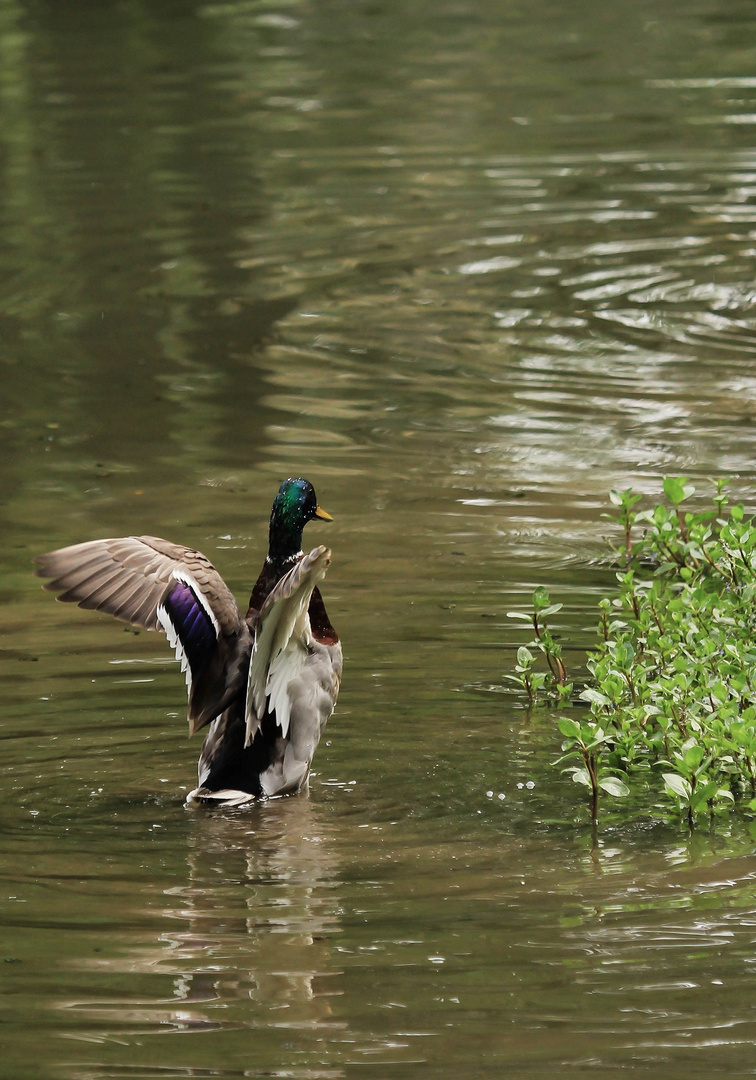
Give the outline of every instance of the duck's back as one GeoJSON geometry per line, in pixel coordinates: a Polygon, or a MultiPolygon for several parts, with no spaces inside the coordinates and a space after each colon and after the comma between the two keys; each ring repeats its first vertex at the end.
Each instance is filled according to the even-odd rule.
{"type": "Polygon", "coordinates": [[[254,636],[246,695],[241,695],[213,722],[204,743],[199,764],[199,785],[189,798],[237,803],[250,796],[278,796],[300,789],[306,784],[314,752],[336,703],[341,678],[342,650],[338,636],[329,620],[317,584],[324,577],[330,561],[330,550],[320,546],[301,558],[277,581],[264,569],[253,592],[247,622],[254,636]]]}

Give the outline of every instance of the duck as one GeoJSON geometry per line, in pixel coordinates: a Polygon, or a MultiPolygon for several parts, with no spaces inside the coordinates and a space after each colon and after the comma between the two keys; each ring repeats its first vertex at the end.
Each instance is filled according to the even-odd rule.
{"type": "Polygon", "coordinates": [[[319,587],[331,562],[332,550],[320,544],[305,554],[302,549],[303,528],[312,520],[333,521],[333,517],[319,506],[313,485],[299,476],[282,481],[270,513],[268,551],[243,616],[236,599],[209,559],[198,550],[148,535],[86,541],[41,555],[34,559],[36,576],[49,579],[43,587],[58,594],[57,600],[110,614],[134,627],[163,632],[185,672],[188,695],[188,723],[190,736],[208,726],[198,762],[198,786],[187,795],[187,803],[239,805],[249,801],[292,794],[307,787],[313,756],[337,701],[342,671],[342,645],[328,615],[319,587]]]}

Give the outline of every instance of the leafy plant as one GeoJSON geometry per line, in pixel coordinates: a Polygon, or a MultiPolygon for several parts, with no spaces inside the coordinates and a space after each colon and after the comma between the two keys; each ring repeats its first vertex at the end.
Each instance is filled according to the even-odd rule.
{"type": "Polygon", "coordinates": [[[516,675],[507,677],[521,686],[526,692],[531,705],[545,695],[555,704],[569,701],[572,685],[567,682],[567,673],[562,657],[561,644],[554,639],[547,622],[548,618],[562,609],[562,603],[552,604],[547,590],[540,585],[533,593],[533,609],[531,613],[507,612],[509,618],[526,621],[532,625],[535,635],[528,647],[520,647],[517,654],[516,675]],[[549,674],[541,674],[534,671],[535,657],[531,649],[539,650],[545,658],[549,674]]]}
{"type": "MultiPolygon", "coordinates": [[[[701,813],[716,813],[746,795],[748,812],[756,810],[756,522],[746,518],[742,504],[729,506],[724,481],[717,481],[712,507],[694,511],[688,508],[696,489],[685,476],[664,479],[666,502],[638,512],[639,497],[629,489],[609,494],[615,511],[611,516],[623,530],[623,545],[617,549],[625,564],[617,573],[615,594],[600,601],[597,644],[586,660],[588,679],[577,699],[588,707],[581,721],[561,716],[562,762],[574,780],[590,788],[593,819],[597,819],[600,791],[619,797],[650,783],[692,824],[701,813]]],[[[526,689],[530,703],[565,703],[571,695],[559,650],[544,621],[561,606],[551,604],[546,589],[534,593],[532,614],[509,613],[532,623],[537,637],[519,653],[515,680],[526,689]],[[535,672],[534,646],[546,656],[547,672],[535,672]]]]}

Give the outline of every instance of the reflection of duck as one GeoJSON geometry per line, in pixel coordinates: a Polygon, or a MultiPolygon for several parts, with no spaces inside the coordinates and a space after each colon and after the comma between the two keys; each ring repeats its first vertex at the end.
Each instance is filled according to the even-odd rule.
{"type": "Polygon", "coordinates": [[[190,734],[211,723],[198,763],[199,786],[187,798],[236,804],[252,797],[281,795],[301,789],[307,782],[312,758],[338,693],[343,653],[317,587],[330,564],[331,552],[321,545],[304,555],[301,550],[303,526],[315,518],[333,520],[318,506],[313,486],[303,478],[283,481],[270,512],[269,552],[253,590],[247,614],[243,617],[230,590],[207,558],[198,551],[149,536],[99,540],[75,545],[38,557],[37,575],[53,579],[44,587],[63,593],[57,598],[111,614],[135,626],[164,630],[187,676],[190,734]]]}
{"type": "Polygon", "coordinates": [[[330,1000],[341,994],[339,958],[333,947],[332,936],[341,933],[341,903],[333,837],[320,807],[308,798],[301,798],[293,806],[271,801],[256,807],[252,831],[249,816],[200,815],[187,839],[195,850],[189,855],[190,885],[182,892],[177,913],[185,923],[170,934],[177,954],[173,959],[186,978],[187,998],[208,996],[208,983],[212,977],[214,992],[229,997],[249,997],[263,1013],[267,1024],[323,1035],[337,1024],[332,1015],[330,1000]],[[229,937],[240,944],[236,967],[212,971],[213,957],[228,956],[229,937]],[[238,901],[245,895],[246,912],[238,901]]]}
{"type": "MultiPolygon", "coordinates": [[[[226,1032],[225,1052],[248,1056],[250,1032],[254,1044],[256,1075],[298,1075],[303,1055],[338,1054],[345,1022],[334,1015],[333,1000],[343,994],[341,956],[335,945],[342,930],[343,898],[337,857],[338,836],[322,806],[305,795],[295,800],[262,800],[246,813],[192,814],[169,836],[163,832],[164,853],[133,897],[132,915],[140,929],[123,928],[116,948],[86,953],[72,962],[88,972],[86,995],[59,1000],[59,1007],[76,1010],[76,1037],[99,1042],[132,1034],[141,1037],[168,1032],[226,1032]]],[[[214,1043],[203,1048],[181,1041],[171,1048],[171,1062],[177,1073],[212,1065],[214,1043]]],[[[132,1046],[135,1069],[156,1047],[147,1039],[132,1046]]],[[[322,1075],[342,1076],[336,1066],[322,1075]]]]}

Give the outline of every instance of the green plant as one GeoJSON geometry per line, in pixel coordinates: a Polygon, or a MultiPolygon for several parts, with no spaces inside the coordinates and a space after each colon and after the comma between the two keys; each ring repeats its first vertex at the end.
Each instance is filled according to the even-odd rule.
{"type": "Polygon", "coordinates": [[[611,737],[600,727],[589,720],[582,723],[566,716],[559,719],[559,730],[565,738],[562,748],[565,752],[560,762],[574,758],[578,758],[578,763],[568,767],[565,771],[571,773],[573,781],[589,788],[591,795],[591,817],[595,823],[598,819],[598,802],[600,790],[616,797],[623,797],[629,794],[629,789],[622,779],[610,773],[607,767],[602,764],[602,751],[611,737]]]}
{"type": "Polygon", "coordinates": [[[531,705],[547,696],[551,702],[557,704],[569,701],[573,685],[567,682],[567,673],[562,657],[561,644],[554,639],[547,621],[549,617],[562,609],[562,603],[552,604],[547,590],[540,586],[534,591],[532,601],[533,609],[530,613],[507,612],[509,618],[525,621],[532,625],[535,636],[528,646],[519,647],[517,654],[516,676],[506,676],[525,690],[531,705]],[[537,673],[534,668],[536,658],[531,649],[538,650],[544,656],[549,673],[537,673]]]}
{"type": "MultiPolygon", "coordinates": [[[[597,816],[600,790],[619,797],[650,783],[692,824],[701,813],[715,813],[739,799],[746,812],[756,811],[756,522],[746,516],[742,505],[729,506],[724,481],[717,481],[712,507],[688,510],[695,488],[686,477],[664,479],[667,502],[636,512],[639,497],[629,489],[609,495],[624,537],[620,552],[626,565],[616,573],[616,591],[600,602],[597,644],[586,660],[588,678],[577,699],[588,707],[581,721],[560,717],[563,757],[572,778],[590,789],[593,818],[597,816]]],[[[515,680],[528,678],[530,704],[553,703],[558,684],[548,637],[538,633],[538,621],[559,607],[548,603],[548,593],[535,591],[533,615],[510,614],[534,621],[536,643],[546,655],[549,671],[543,675],[533,670],[534,658],[529,648],[515,680]]]]}

